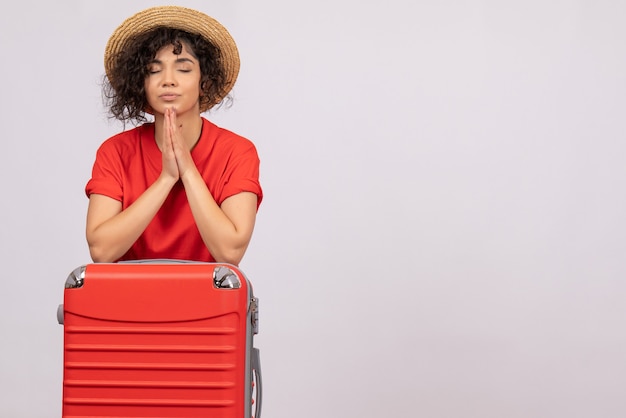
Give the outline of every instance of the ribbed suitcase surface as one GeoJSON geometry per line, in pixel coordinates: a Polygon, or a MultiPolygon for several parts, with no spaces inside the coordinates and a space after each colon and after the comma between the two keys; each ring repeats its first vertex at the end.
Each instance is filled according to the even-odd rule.
{"type": "Polygon", "coordinates": [[[213,276],[217,265],[209,263],[166,263],[144,264],[121,263],[117,264],[90,264],[85,266],[82,287],[65,289],[63,309],[64,343],[63,418],[109,417],[149,417],[153,418],[192,417],[238,418],[251,416],[252,379],[250,352],[252,348],[251,309],[252,292],[247,281],[235,267],[227,267],[239,276],[240,288],[217,288],[213,276]]]}

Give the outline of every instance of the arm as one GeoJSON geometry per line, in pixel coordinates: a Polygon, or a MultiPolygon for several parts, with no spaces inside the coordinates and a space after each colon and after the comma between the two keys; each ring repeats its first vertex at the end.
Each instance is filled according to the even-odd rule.
{"type": "Polygon", "coordinates": [[[242,192],[229,197],[222,202],[221,206],[217,204],[195,164],[191,156],[189,149],[185,144],[177,123],[175,111],[167,111],[165,115],[164,128],[166,135],[166,142],[174,153],[180,177],[186,192],[187,199],[195,221],[203,241],[210,253],[216,261],[238,265],[243,257],[251,239],[256,218],[257,208],[257,195],[250,192],[242,192]]]}
{"type": "Polygon", "coordinates": [[[87,216],[86,235],[91,257],[96,262],[111,262],[115,261],[124,255],[143,232],[154,217],[166,199],[179,177],[178,169],[173,149],[167,147],[162,154],[162,171],[159,177],[151,186],[147,188],[139,198],[123,211],[121,202],[104,195],[94,194],[90,195],[87,216]]]}
{"type": "Polygon", "coordinates": [[[215,201],[197,170],[193,170],[182,178],[190,207],[201,236],[210,253],[219,262],[225,262],[238,265],[243,257],[251,239],[256,218],[257,200],[256,194],[248,192],[239,193],[224,200],[220,208],[215,201]]]}
{"type": "Polygon", "coordinates": [[[126,253],[148,225],[164,202],[175,182],[161,175],[133,204],[123,211],[121,202],[104,195],[94,194],[90,195],[87,217],[86,235],[90,253],[94,262],[113,262],[126,253]]]}

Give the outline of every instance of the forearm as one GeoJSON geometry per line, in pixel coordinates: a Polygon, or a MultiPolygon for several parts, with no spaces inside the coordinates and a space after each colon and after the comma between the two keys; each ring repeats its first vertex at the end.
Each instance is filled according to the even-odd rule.
{"type": "Polygon", "coordinates": [[[202,239],[214,259],[219,262],[225,262],[238,265],[247,249],[251,235],[251,229],[244,227],[238,228],[236,224],[216,202],[203,179],[197,170],[190,170],[181,179],[185,188],[187,199],[202,239]]]}
{"type": "Polygon", "coordinates": [[[134,203],[124,210],[108,218],[102,222],[98,222],[98,214],[91,216],[96,219],[90,219],[90,212],[88,216],[87,239],[91,256],[95,262],[112,262],[123,256],[130,248],[144,231],[164,202],[175,182],[171,179],[160,178],[150,186],[134,203]]]}

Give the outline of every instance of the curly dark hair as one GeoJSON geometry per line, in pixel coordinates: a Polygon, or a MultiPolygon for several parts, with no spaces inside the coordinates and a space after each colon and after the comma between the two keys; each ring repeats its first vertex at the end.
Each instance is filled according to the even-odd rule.
{"type": "Polygon", "coordinates": [[[129,121],[139,123],[148,121],[145,114],[150,108],[146,98],[144,83],[145,79],[148,74],[148,65],[154,58],[159,50],[165,46],[170,45],[174,47],[174,54],[180,54],[184,45],[194,57],[199,60],[201,74],[200,87],[201,91],[200,102],[200,110],[208,109],[219,103],[224,96],[228,102],[231,99],[226,88],[226,75],[222,64],[220,50],[215,46],[199,35],[176,29],[168,28],[158,28],[142,34],[132,39],[122,51],[114,59],[115,64],[110,72],[110,77],[104,76],[103,81],[103,97],[105,104],[109,109],[110,117],[124,122],[129,121]]]}

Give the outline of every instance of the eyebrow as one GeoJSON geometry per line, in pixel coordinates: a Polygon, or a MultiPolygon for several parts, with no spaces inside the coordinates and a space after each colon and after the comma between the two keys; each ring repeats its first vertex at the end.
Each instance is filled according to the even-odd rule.
{"type": "MultiPolygon", "coordinates": [[[[188,62],[193,64],[194,62],[192,59],[184,57],[180,57],[175,60],[175,63],[183,63],[188,62]]],[[[162,61],[157,59],[154,59],[150,61],[150,64],[160,64],[164,63],[162,61]]]]}

